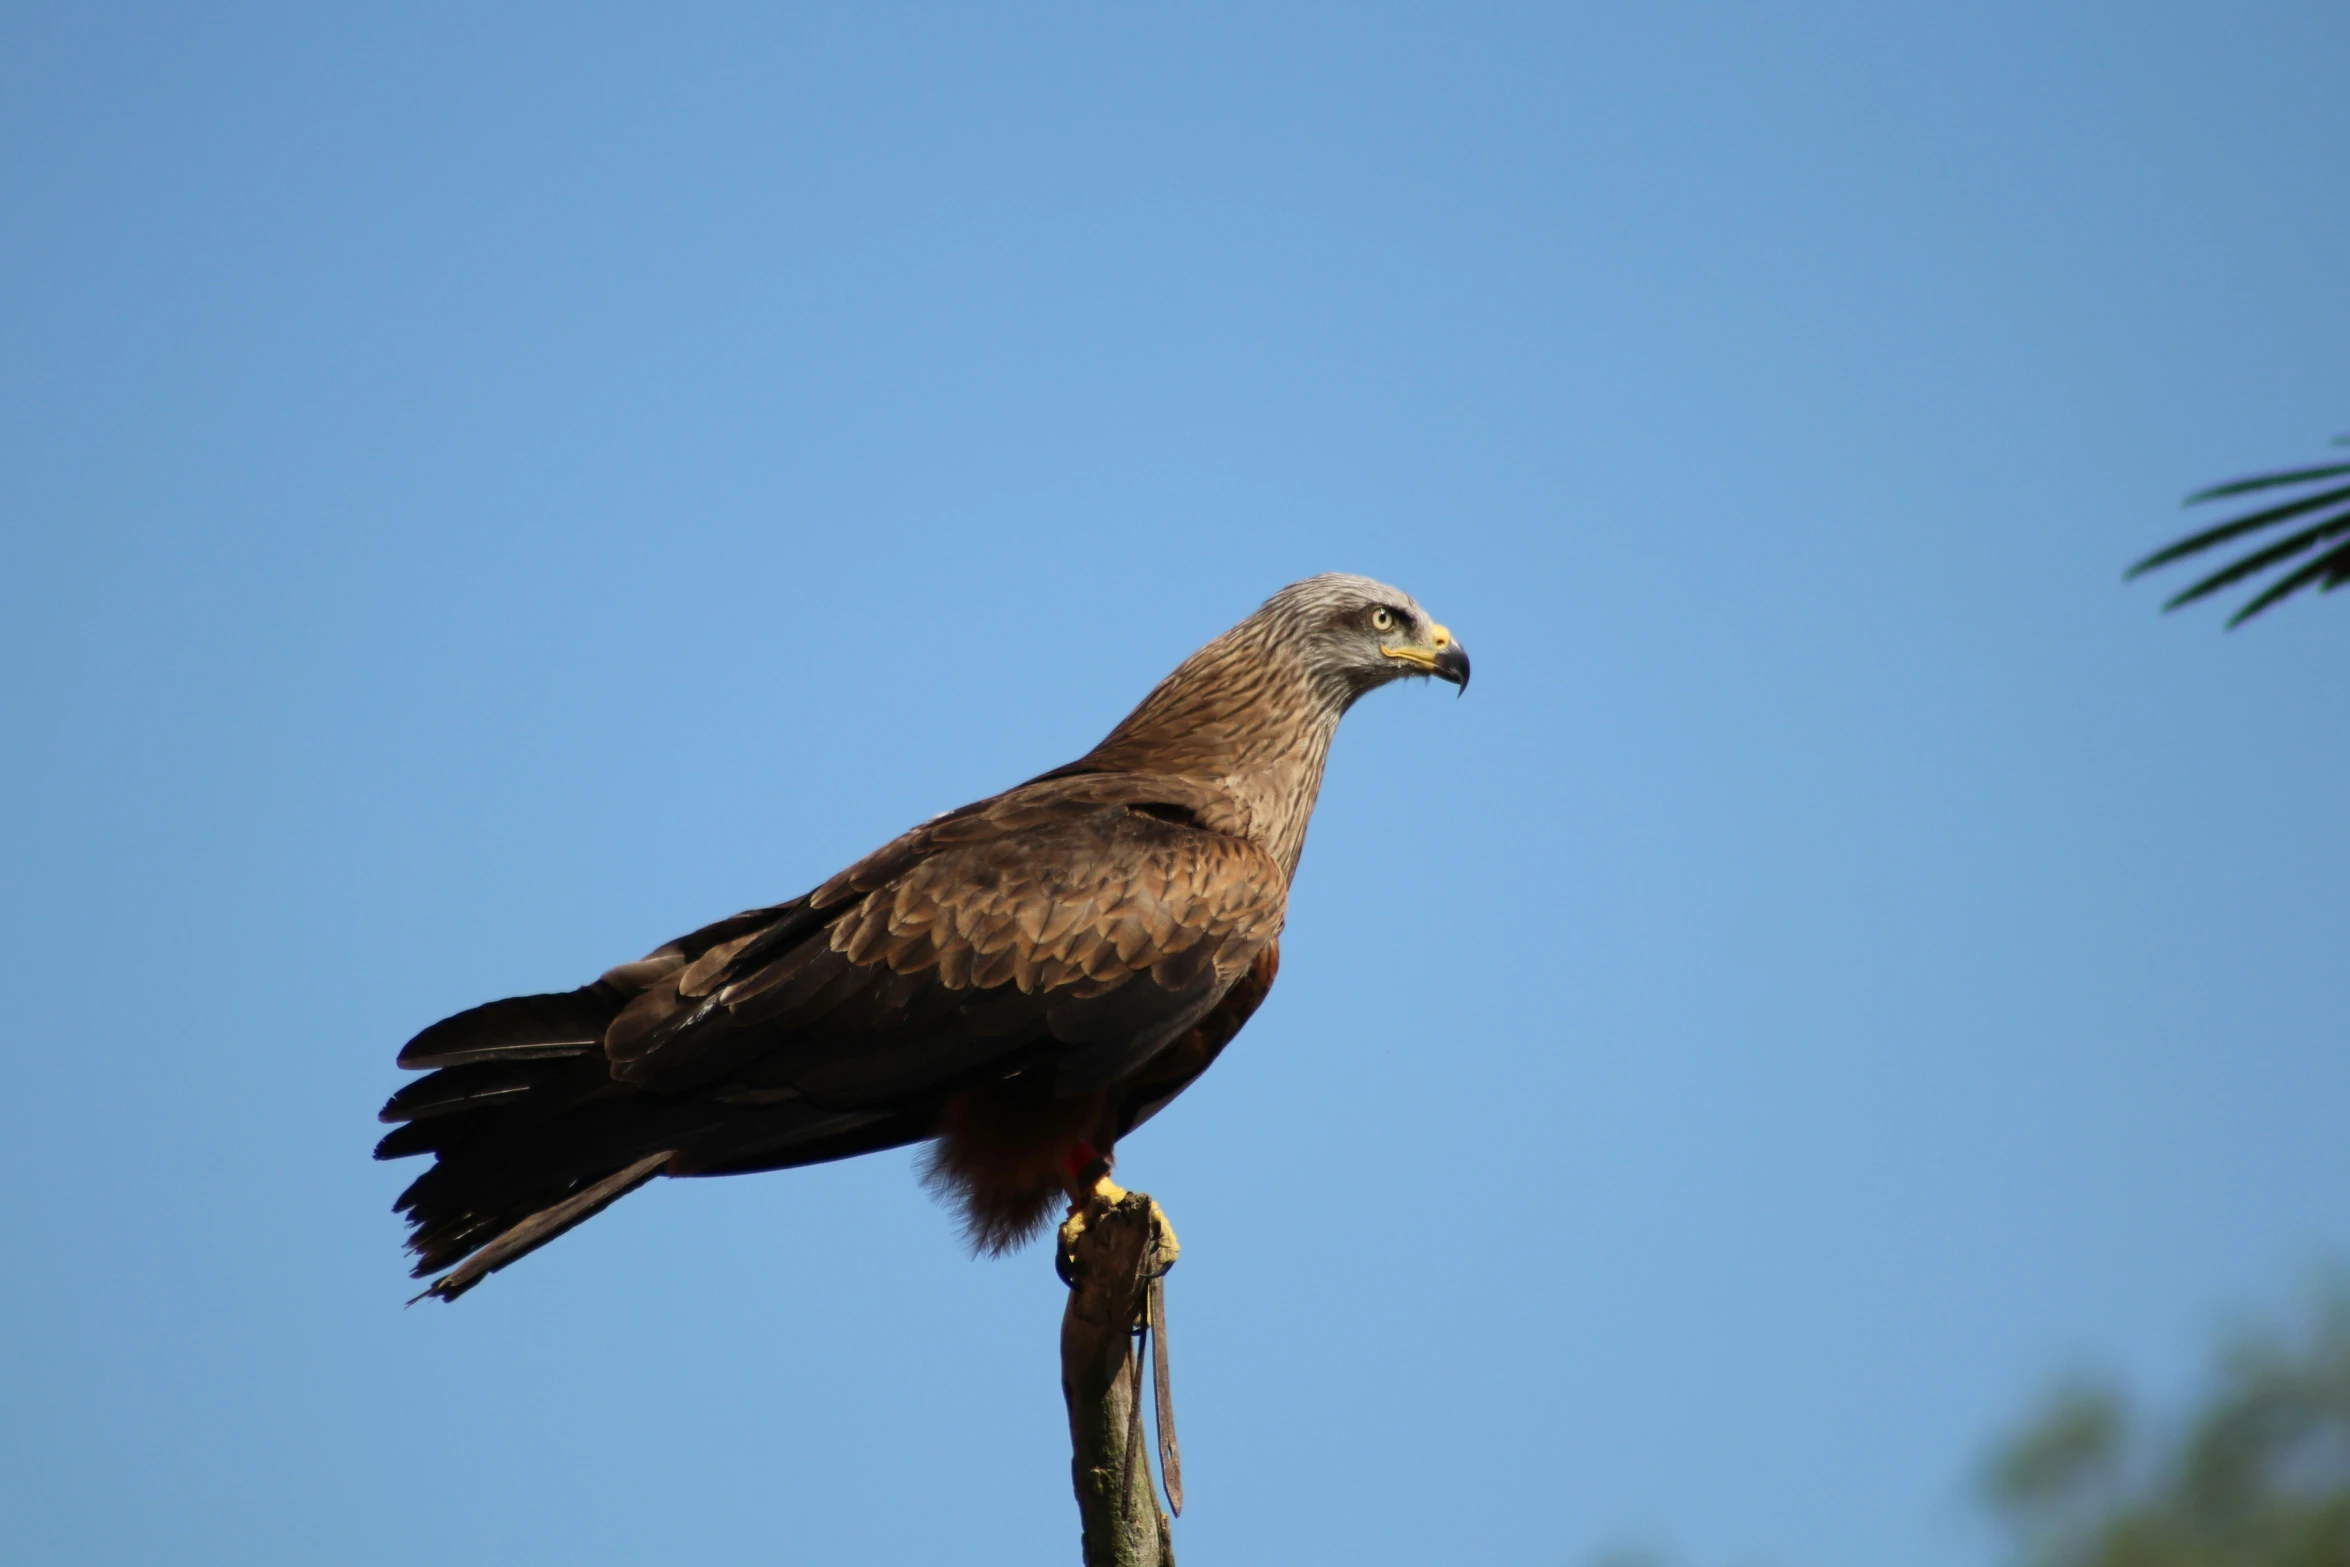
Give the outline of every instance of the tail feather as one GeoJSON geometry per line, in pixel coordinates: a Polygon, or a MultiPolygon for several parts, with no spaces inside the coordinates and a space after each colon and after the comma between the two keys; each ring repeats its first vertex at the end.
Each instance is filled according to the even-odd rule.
{"type": "Polygon", "coordinates": [[[534,1062],[492,1061],[469,1065],[445,1068],[411,1082],[392,1096],[378,1115],[386,1123],[412,1122],[453,1113],[464,1113],[483,1108],[495,1101],[511,1101],[541,1085],[541,1075],[533,1070],[534,1062]]]}
{"type": "MultiPolygon", "coordinates": [[[[408,1244],[417,1278],[452,1269],[424,1293],[449,1300],[660,1174],[711,1174],[809,1164],[912,1142],[932,1132],[922,1113],[832,1111],[801,1100],[752,1107],[713,1099],[654,1095],[614,1081],[601,1054],[552,1057],[545,1054],[480,1056],[477,1044],[463,1044],[464,1059],[403,1088],[384,1106],[380,1118],[397,1123],[377,1144],[376,1157],[436,1156],[394,1203],[412,1226],[408,1244]]],[[[543,1027],[531,1050],[547,1044],[543,1027]]],[[[546,1008],[518,1015],[544,1019],[546,1008]]]]}
{"type": "Polygon", "coordinates": [[[495,1060],[518,1060],[597,1052],[605,1032],[628,999],[615,984],[602,980],[574,991],[504,998],[469,1009],[427,1027],[408,1042],[399,1055],[398,1064],[407,1069],[442,1068],[495,1060]]]}
{"type": "Polygon", "coordinates": [[[472,1253],[462,1264],[437,1279],[409,1303],[431,1295],[451,1302],[485,1277],[547,1243],[652,1179],[667,1160],[668,1153],[656,1153],[634,1162],[564,1200],[530,1215],[472,1253]]]}

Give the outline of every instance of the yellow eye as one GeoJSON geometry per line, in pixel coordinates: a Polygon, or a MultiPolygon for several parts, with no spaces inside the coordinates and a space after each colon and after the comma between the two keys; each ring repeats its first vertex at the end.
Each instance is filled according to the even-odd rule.
{"type": "Polygon", "coordinates": [[[1395,621],[1393,614],[1386,608],[1376,608],[1371,615],[1371,623],[1375,630],[1384,632],[1393,628],[1395,621]]]}

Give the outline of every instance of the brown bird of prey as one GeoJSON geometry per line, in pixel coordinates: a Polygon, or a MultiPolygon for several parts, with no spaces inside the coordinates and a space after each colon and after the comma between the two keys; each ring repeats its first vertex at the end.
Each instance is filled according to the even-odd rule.
{"type": "Polygon", "coordinates": [[[915,827],[800,897],[712,923],[574,991],[496,1000],[426,1027],[399,1054],[400,1067],[430,1072],[387,1102],[377,1158],[437,1157],[398,1199],[428,1294],[449,1300],[658,1175],[707,1176],[797,1167],[931,1139],[925,1179],[957,1204],[975,1247],[1001,1253],[1037,1233],[1058,1201],[1107,1194],[1115,1144],[1204,1072],[1264,999],[1275,977],[1288,894],[1338,721],[1357,698],[1402,676],[1436,676],[1466,690],[1471,665],[1460,643],[1403,592],[1356,575],[1326,574],[1292,585],[1187,659],[1083,758],[915,827]]]}

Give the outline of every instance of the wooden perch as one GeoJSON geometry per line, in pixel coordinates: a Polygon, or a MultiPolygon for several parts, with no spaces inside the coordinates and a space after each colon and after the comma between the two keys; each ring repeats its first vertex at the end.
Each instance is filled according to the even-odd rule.
{"type": "Polygon", "coordinates": [[[1181,1512],[1182,1487],[1167,1366],[1163,1278],[1180,1250],[1164,1215],[1146,1194],[1122,1193],[1097,1197],[1063,1226],[1057,1261],[1070,1290],[1061,1333],[1062,1380],[1073,1444],[1073,1480],[1083,1523],[1085,1567],[1174,1567],[1170,1518],[1158,1505],[1144,1429],[1140,1336],[1155,1335],[1153,1359],[1160,1455],[1170,1505],[1181,1512]]]}

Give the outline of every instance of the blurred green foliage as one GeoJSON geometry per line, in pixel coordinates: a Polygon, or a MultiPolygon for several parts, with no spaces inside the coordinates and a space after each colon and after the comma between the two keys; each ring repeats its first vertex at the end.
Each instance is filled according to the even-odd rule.
{"type": "MultiPolygon", "coordinates": [[[[2191,556],[2217,551],[2224,546],[2254,542],[2252,535],[2269,535],[2268,540],[2175,595],[2163,607],[2168,611],[2273,571],[2271,579],[2229,619],[2230,629],[2308,587],[2327,593],[2350,581],[2350,482],[2350,463],[2332,463],[2260,474],[2203,490],[2187,498],[2188,505],[2267,492],[2267,503],[2246,514],[2177,541],[2137,562],[2126,574],[2127,579],[2191,556]]],[[[2350,446],[2350,436],[2335,443],[2350,446]]]]}
{"type": "MultiPolygon", "coordinates": [[[[2005,1530],[2012,1567],[2350,1567],[2350,1282],[2338,1281],[2319,1292],[2301,1323],[2243,1333],[2223,1347],[2202,1401],[2178,1421],[2149,1421],[2110,1383],[2075,1380],[2055,1387],[2032,1416],[1994,1450],[1981,1475],[1984,1497],[2005,1530]]],[[[1582,1558],[1585,1567],[1669,1567],[1675,1558],[1660,1550],[1621,1546],[1582,1558]]]]}
{"type": "Polygon", "coordinates": [[[2350,1567],[2350,1291],[2329,1289],[2299,1328],[2248,1333],[2225,1348],[2206,1400],[2183,1424],[2166,1431],[2150,1429],[2114,1388],[2091,1382],[2059,1387],[2030,1421],[2000,1447],[1985,1471],[1986,1498],[2011,1531],[2016,1561],[2033,1567],[2350,1567]]]}

